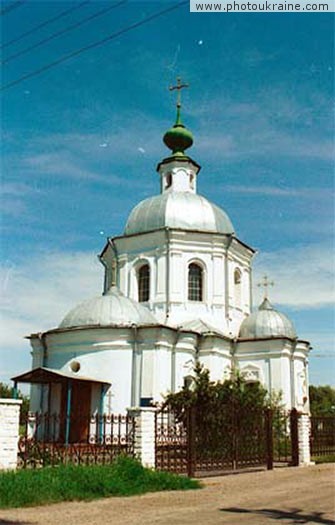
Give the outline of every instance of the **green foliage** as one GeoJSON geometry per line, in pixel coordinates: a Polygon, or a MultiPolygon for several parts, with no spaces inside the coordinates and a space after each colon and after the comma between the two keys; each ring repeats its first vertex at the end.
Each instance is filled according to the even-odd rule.
{"type": "Polygon", "coordinates": [[[195,480],[169,473],[156,471],[142,467],[138,461],[128,457],[119,457],[113,464],[109,465],[78,466],[70,465],[37,469],[31,469],[0,473],[0,508],[20,507],[42,505],[61,501],[84,500],[92,500],[98,498],[113,496],[126,496],[156,491],[171,490],[183,490],[200,488],[200,483],[195,480]]]}
{"type": "Polygon", "coordinates": [[[327,416],[335,416],[335,388],[328,386],[315,386],[311,385],[309,388],[310,404],[310,408],[312,415],[327,416]]]}
{"type": "MultiPolygon", "coordinates": [[[[22,414],[27,414],[29,410],[29,397],[25,395],[21,392],[18,389],[17,394],[17,398],[22,400],[21,413],[22,414]]],[[[13,390],[10,386],[0,382],[0,398],[13,398],[13,390]]]]}
{"type": "Polygon", "coordinates": [[[221,382],[210,381],[209,371],[198,363],[195,368],[194,382],[190,388],[186,386],[179,392],[167,396],[164,403],[175,415],[177,421],[183,424],[187,428],[194,428],[194,448],[198,458],[219,457],[228,461],[231,456],[238,453],[240,457],[252,449],[261,454],[261,449],[264,445],[265,425],[264,408],[277,408],[280,402],[278,397],[271,397],[259,382],[249,383],[236,371],[229,380],[221,382]]]}
{"type": "Polygon", "coordinates": [[[269,395],[266,389],[258,382],[249,383],[236,371],[233,373],[231,378],[222,382],[218,381],[216,382],[210,381],[209,375],[209,371],[203,367],[200,363],[197,363],[194,370],[194,381],[191,388],[184,386],[181,391],[169,394],[165,400],[164,405],[169,407],[182,417],[183,414],[187,408],[196,407],[201,411],[215,413],[224,406],[234,407],[238,410],[243,409],[247,410],[250,409],[277,408],[280,404],[280,396],[269,395]]]}
{"type": "Polygon", "coordinates": [[[331,455],[317,456],[312,456],[311,459],[313,461],[317,464],[328,463],[335,463],[335,454],[329,454],[331,455]]]}

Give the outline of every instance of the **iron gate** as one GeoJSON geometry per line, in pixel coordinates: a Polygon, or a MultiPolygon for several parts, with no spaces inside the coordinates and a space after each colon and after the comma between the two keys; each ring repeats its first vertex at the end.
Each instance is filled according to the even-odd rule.
{"type": "Polygon", "coordinates": [[[253,410],[249,408],[236,411],[230,406],[224,406],[218,415],[201,414],[195,407],[190,408],[178,416],[168,408],[163,408],[156,413],[156,443],[155,448],[157,469],[170,471],[195,476],[208,476],[226,472],[254,468],[273,468],[274,463],[298,464],[297,412],[288,413],[259,409],[253,410]]]}

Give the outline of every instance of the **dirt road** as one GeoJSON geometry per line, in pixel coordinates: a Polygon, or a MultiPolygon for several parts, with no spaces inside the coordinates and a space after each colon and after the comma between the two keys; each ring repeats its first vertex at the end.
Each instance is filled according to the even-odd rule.
{"type": "Polygon", "coordinates": [[[226,476],[204,480],[205,489],[182,492],[163,492],[125,498],[109,498],[86,503],[73,502],[57,504],[45,507],[0,511],[0,525],[24,525],[28,524],[59,525],[192,525],[250,524],[255,525],[272,524],[318,524],[329,525],[334,524],[335,498],[335,466],[330,464],[303,468],[283,468],[278,470],[226,476]]]}

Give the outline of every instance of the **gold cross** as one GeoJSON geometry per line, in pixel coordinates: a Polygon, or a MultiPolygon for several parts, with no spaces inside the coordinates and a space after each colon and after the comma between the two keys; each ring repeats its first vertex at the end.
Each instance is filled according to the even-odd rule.
{"type": "Polygon", "coordinates": [[[256,285],[259,287],[263,287],[264,289],[264,299],[267,298],[268,294],[268,289],[270,286],[274,286],[274,282],[268,280],[268,276],[266,275],[263,276],[263,281],[262,281],[256,285]]]}
{"type": "Polygon", "coordinates": [[[177,90],[177,108],[180,108],[181,106],[181,89],[189,87],[189,84],[185,83],[182,84],[181,82],[181,78],[179,76],[177,79],[177,85],[175,86],[170,86],[169,89],[170,91],[177,90]]]}

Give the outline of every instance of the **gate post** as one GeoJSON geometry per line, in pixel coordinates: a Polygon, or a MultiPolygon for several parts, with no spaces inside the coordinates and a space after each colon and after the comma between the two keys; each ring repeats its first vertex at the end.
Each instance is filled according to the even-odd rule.
{"type": "Polygon", "coordinates": [[[309,414],[299,414],[298,421],[298,446],[299,466],[304,466],[311,465],[310,442],[311,422],[309,414]]]}
{"type": "Polygon", "coordinates": [[[196,428],[195,430],[196,420],[195,413],[196,407],[192,406],[188,408],[187,423],[187,475],[190,477],[194,477],[195,469],[196,452],[195,447],[195,436],[196,428]]]}
{"type": "Polygon", "coordinates": [[[266,423],[266,445],[267,465],[267,469],[272,470],[273,468],[273,414],[271,409],[267,409],[265,413],[266,423]]]}
{"type": "Polygon", "coordinates": [[[298,466],[299,464],[299,450],[298,427],[298,413],[295,407],[291,410],[290,417],[290,428],[291,436],[292,458],[292,466],[298,466]]]}
{"type": "Polygon", "coordinates": [[[5,469],[15,469],[17,466],[19,432],[19,424],[20,408],[23,400],[2,398],[0,400],[0,470],[5,469]]]}
{"type": "Polygon", "coordinates": [[[154,407],[142,407],[140,408],[131,408],[127,410],[129,416],[133,417],[135,425],[134,442],[134,448],[135,456],[139,459],[143,466],[150,468],[155,468],[155,414],[157,409],[154,407]]]}

